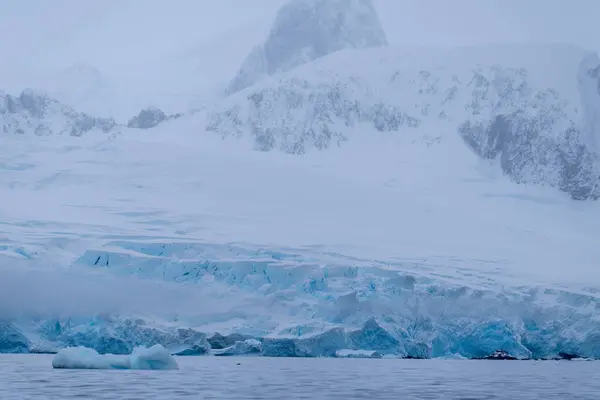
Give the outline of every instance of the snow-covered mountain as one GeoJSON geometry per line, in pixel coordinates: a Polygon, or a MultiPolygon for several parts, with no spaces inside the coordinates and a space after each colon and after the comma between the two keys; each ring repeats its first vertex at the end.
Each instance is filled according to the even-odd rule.
{"type": "Polygon", "coordinates": [[[108,132],[117,126],[113,118],[98,118],[78,111],[46,95],[30,90],[24,90],[18,97],[0,92],[0,125],[4,134],[65,135],[80,136],[87,132],[95,130],[103,132],[108,132]]]}
{"type": "Polygon", "coordinates": [[[567,46],[523,46],[447,49],[437,48],[411,49],[390,47],[379,49],[347,50],[335,53],[253,86],[229,98],[209,116],[206,129],[224,136],[253,137],[257,150],[277,150],[300,155],[315,148],[323,150],[363,136],[369,138],[374,130],[421,140],[425,136],[443,141],[458,137],[481,158],[493,161],[516,182],[550,185],[570,194],[575,199],[597,199],[600,195],[600,174],[597,164],[598,155],[600,95],[597,90],[600,61],[597,55],[567,46]]]}
{"type": "Polygon", "coordinates": [[[283,6],[279,11],[269,34],[264,43],[254,48],[243,63],[237,75],[227,89],[227,93],[233,93],[243,89],[269,76],[290,70],[298,66],[343,49],[352,48],[363,48],[383,46],[388,43],[371,0],[292,0],[283,6]]]}
{"type": "MultiPolygon", "coordinates": [[[[571,201],[598,198],[600,134],[600,59],[573,46],[496,46],[473,48],[389,48],[370,0],[294,0],[281,9],[268,39],[249,56],[229,88],[230,95],[206,109],[177,113],[154,106],[130,113],[122,136],[82,134],[115,130],[115,120],[91,117],[45,95],[26,90],[20,96],[0,95],[0,120],[3,132],[0,160],[0,352],[52,352],[62,347],[84,345],[102,352],[129,353],[134,346],[162,344],[175,354],[200,355],[262,354],[268,356],[367,356],[480,358],[502,353],[517,358],[600,358],[599,203],[571,201]]],[[[96,74],[85,67],[67,74],[92,77],[96,74]]]]}

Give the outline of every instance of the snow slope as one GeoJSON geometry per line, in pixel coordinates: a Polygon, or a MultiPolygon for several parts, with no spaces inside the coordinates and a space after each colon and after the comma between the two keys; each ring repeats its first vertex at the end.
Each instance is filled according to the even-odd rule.
{"type": "Polygon", "coordinates": [[[177,352],[208,352],[205,340],[214,332],[248,334],[260,338],[262,355],[335,356],[339,350],[374,351],[384,355],[423,357],[453,356],[482,357],[500,348],[517,357],[553,357],[563,353],[599,358],[598,342],[600,287],[597,271],[598,205],[594,202],[574,202],[551,188],[516,185],[474,155],[460,140],[429,143],[373,130],[367,140],[349,141],[346,147],[297,157],[277,152],[252,152],[246,142],[223,141],[210,135],[197,135],[188,119],[189,131],[180,129],[185,117],[146,131],[133,131],[112,139],[91,135],[75,138],[6,137],[0,152],[0,227],[1,249],[0,311],[5,318],[3,350],[51,351],[57,347],[82,345],[104,352],[128,354],[134,346],[160,344],[177,352]]]}
{"type": "Polygon", "coordinates": [[[340,51],[253,86],[225,100],[209,113],[205,128],[226,137],[252,137],[257,149],[266,151],[276,149],[295,154],[301,154],[316,148],[321,150],[370,135],[373,130],[409,137],[415,140],[452,141],[460,137],[469,148],[483,159],[497,163],[501,170],[516,182],[549,185],[568,193],[575,199],[596,199],[600,194],[600,172],[598,168],[600,91],[598,92],[600,61],[597,55],[566,45],[541,45],[499,46],[464,48],[384,48],[340,51]]]}

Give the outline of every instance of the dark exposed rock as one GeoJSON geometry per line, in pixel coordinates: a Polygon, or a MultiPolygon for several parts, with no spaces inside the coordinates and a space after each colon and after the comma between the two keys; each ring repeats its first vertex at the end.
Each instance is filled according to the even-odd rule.
{"type": "Polygon", "coordinates": [[[387,40],[371,0],[292,0],[283,6],[279,11],[269,34],[264,44],[256,47],[248,56],[242,65],[237,75],[228,88],[227,93],[234,93],[252,85],[262,79],[279,72],[288,71],[300,65],[346,48],[362,48],[383,46],[387,45],[387,40]]]}
{"type": "Polygon", "coordinates": [[[30,90],[25,90],[18,96],[0,93],[0,125],[4,133],[15,133],[19,134],[30,133],[37,135],[64,135],[80,136],[85,133],[95,129],[105,132],[109,132],[118,125],[112,118],[103,118],[93,117],[87,114],[79,112],[46,95],[30,90]]]}
{"type": "Polygon", "coordinates": [[[140,111],[140,113],[129,120],[127,127],[131,128],[142,129],[149,129],[157,126],[163,122],[169,120],[175,119],[181,117],[183,114],[176,114],[168,115],[158,108],[150,107],[151,108],[146,108],[140,111]]]}
{"type": "Polygon", "coordinates": [[[386,353],[395,352],[400,345],[399,341],[379,324],[375,318],[370,318],[365,324],[363,328],[349,333],[348,338],[354,349],[368,349],[386,353]]]}
{"type": "Polygon", "coordinates": [[[568,128],[558,137],[547,135],[545,131],[545,120],[518,113],[510,115],[497,115],[489,125],[474,124],[468,121],[461,125],[459,132],[469,147],[482,158],[499,160],[502,171],[518,183],[553,184],[576,200],[596,199],[600,198],[600,171],[596,169],[595,156],[580,140],[581,132],[575,127],[568,128]]]}
{"type": "Polygon", "coordinates": [[[248,131],[254,138],[256,150],[269,151],[277,149],[290,154],[303,154],[311,148],[322,150],[339,146],[347,140],[344,130],[350,127],[361,126],[370,126],[378,131],[385,132],[396,131],[407,128],[417,128],[422,123],[419,119],[407,113],[397,106],[380,102],[361,104],[361,99],[356,97],[356,82],[345,84],[338,82],[316,85],[306,80],[293,78],[276,87],[259,88],[247,97],[247,111],[236,105],[224,110],[210,114],[207,122],[206,129],[220,134],[224,137],[242,135],[248,131]],[[304,115],[303,119],[296,119],[296,115],[304,115]],[[273,106],[280,103],[282,108],[273,106]]]}
{"type": "Polygon", "coordinates": [[[260,355],[261,351],[261,342],[255,339],[248,339],[243,341],[238,341],[233,345],[229,347],[219,350],[213,350],[212,354],[216,356],[245,356],[260,355]]]}
{"type": "Polygon", "coordinates": [[[575,359],[582,358],[581,356],[574,354],[563,352],[559,352],[558,355],[560,359],[567,360],[571,360],[575,359]]]}

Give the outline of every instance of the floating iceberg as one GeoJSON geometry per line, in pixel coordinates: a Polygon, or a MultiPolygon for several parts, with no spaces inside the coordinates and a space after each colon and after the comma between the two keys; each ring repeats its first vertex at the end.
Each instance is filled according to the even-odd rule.
{"type": "Polygon", "coordinates": [[[156,345],[149,348],[141,347],[136,347],[130,355],[100,354],[92,349],[84,347],[71,347],[63,349],[55,356],[52,362],[53,368],[62,369],[126,369],[149,370],[174,370],[179,368],[175,360],[163,346],[156,345]]]}

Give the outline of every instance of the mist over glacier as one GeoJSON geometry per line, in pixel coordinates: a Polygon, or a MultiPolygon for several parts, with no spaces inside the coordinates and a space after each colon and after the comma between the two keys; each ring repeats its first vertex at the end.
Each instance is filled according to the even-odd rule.
{"type": "MultiPolygon", "coordinates": [[[[55,352],[66,346],[86,346],[100,353],[130,354],[135,347],[159,345],[178,355],[363,356],[484,358],[499,351],[516,358],[600,358],[599,338],[598,223],[600,62],[587,37],[561,36],[580,45],[524,44],[544,36],[522,29],[492,30],[479,40],[513,42],[491,46],[466,40],[469,23],[445,36],[415,30],[407,47],[389,1],[337,0],[338,14],[323,0],[295,0],[280,9],[281,1],[243,9],[229,20],[226,8],[214,7],[212,16],[228,21],[222,26],[206,24],[183,39],[187,24],[198,25],[190,12],[170,35],[154,32],[144,40],[142,26],[174,24],[181,12],[150,1],[138,33],[131,34],[129,17],[137,13],[136,2],[107,3],[103,16],[86,31],[85,41],[60,43],[64,58],[18,76],[39,89],[22,91],[17,79],[0,96],[0,352],[55,352]],[[296,36],[299,23],[321,28],[314,37],[296,36]],[[119,41],[140,45],[135,51],[125,45],[108,48],[119,41]],[[105,38],[106,25],[116,28],[105,38]]],[[[493,10],[498,19],[509,18],[499,2],[485,11],[466,1],[453,8],[456,18],[481,24],[493,10]]],[[[401,16],[429,14],[415,2],[407,2],[401,16]]],[[[558,19],[558,2],[542,9],[558,19]]],[[[200,3],[183,3],[189,12],[200,3]]],[[[528,4],[521,15],[533,13],[528,4]]]]}

